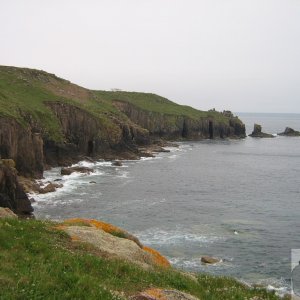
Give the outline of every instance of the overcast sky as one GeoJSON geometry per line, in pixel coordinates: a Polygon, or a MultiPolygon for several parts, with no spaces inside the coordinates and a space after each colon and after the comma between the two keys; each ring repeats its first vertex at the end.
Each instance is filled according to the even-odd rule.
{"type": "Polygon", "coordinates": [[[200,109],[209,109],[214,107],[219,110],[228,109],[237,112],[300,112],[300,0],[47,0],[0,0],[0,64],[43,69],[90,89],[104,89],[119,88],[125,90],[157,93],[179,103],[190,105],[200,109]]]}

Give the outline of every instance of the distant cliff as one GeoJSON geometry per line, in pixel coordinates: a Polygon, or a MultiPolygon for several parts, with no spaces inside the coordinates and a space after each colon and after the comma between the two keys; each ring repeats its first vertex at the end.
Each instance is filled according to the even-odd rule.
{"type": "Polygon", "coordinates": [[[156,95],[143,93],[93,91],[83,88],[43,71],[21,68],[0,66],[0,153],[2,158],[12,158],[16,163],[16,167],[20,174],[29,177],[41,177],[45,168],[50,166],[67,165],[87,156],[97,158],[138,158],[140,154],[138,150],[138,145],[147,145],[160,138],[168,140],[172,139],[235,138],[245,137],[245,126],[238,118],[229,113],[209,112],[200,111],[187,106],[182,106],[156,95]]]}

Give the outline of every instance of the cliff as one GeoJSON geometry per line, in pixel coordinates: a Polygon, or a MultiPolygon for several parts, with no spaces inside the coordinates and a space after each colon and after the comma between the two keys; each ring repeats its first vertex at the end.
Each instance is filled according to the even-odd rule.
{"type": "Polygon", "coordinates": [[[37,70],[22,68],[0,66],[0,154],[2,158],[9,158],[15,160],[17,169],[22,176],[40,178],[44,169],[50,166],[68,165],[87,156],[95,158],[123,158],[134,159],[140,156],[138,145],[148,145],[159,138],[167,139],[187,139],[224,138],[228,137],[237,138],[245,137],[245,126],[238,118],[227,112],[221,113],[213,111],[207,112],[197,110],[190,107],[179,105],[169,100],[153,94],[121,92],[92,91],[71,83],[52,74],[37,70]]]}
{"type": "Polygon", "coordinates": [[[34,211],[29,200],[21,185],[19,184],[17,176],[17,171],[12,167],[7,165],[0,160],[0,207],[5,207],[10,209],[14,212],[19,215],[29,215],[34,211]]]}

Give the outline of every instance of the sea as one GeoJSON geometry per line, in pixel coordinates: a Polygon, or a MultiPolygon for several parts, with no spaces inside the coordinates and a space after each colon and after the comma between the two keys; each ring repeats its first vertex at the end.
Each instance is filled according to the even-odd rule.
{"type": "Polygon", "coordinates": [[[282,132],[288,126],[300,131],[300,114],[273,114],[237,113],[246,125],[247,134],[251,133],[254,123],[261,124],[264,132],[275,134],[275,138],[262,139],[249,137],[239,140],[209,140],[180,142],[178,147],[169,147],[170,153],[159,153],[153,158],[145,158],[135,161],[124,161],[122,166],[113,166],[110,161],[101,161],[93,162],[81,161],[77,165],[91,167],[96,171],[90,175],[74,173],[69,176],[60,176],[60,168],[54,168],[44,173],[43,183],[60,178],[64,186],[53,193],[33,196],[36,201],[34,205],[35,215],[38,219],[60,220],[75,217],[99,219],[121,227],[137,236],[142,243],[158,250],[169,259],[174,266],[187,271],[232,276],[248,284],[257,284],[262,285],[282,295],[290,291],[291,263],[291,249],[300,249],[300,137],[291,137],[277,136],[277,132],[282,132]],[[222,261],[214,265],[203,265],[200,258],[205,255],[216,257],[222,261]]]}

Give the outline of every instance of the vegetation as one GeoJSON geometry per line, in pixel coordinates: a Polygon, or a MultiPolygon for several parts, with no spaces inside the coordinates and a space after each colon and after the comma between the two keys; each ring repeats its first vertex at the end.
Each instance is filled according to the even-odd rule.
{"type": "Polygon", "coordinates": [[[123,299],[145,289],[156,287],[181,290],[203,299],[280,299],[273,294],[261,289],[250,289],[233,279],[221,277],[214,277],[203,274],[193,278],[173,269],[158,268],[146,270],[134,264],[119,260],[106,259],[98,255],[96,250],[89,245],[78,242],[72,242],[71,238],[64,232],[56,229],[56,223],[33,220],[1,219],[0,224],[0,258],[1,262],[0,273],[0,299],[103,299],[123,299]]]}

